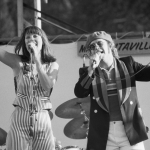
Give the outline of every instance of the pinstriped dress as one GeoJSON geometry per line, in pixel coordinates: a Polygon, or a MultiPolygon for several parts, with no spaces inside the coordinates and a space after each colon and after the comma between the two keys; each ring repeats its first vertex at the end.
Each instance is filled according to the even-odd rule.
{"type": "MultiPolygon", "coordinates": [[[[13,104],[15,107],[15,109],[11,116],[10,129],[7,136],[6,143],[7,150],[30,150],[29,143],[29,132],[30,120],[29,107],[31,99],[30,100],[31,86],[30,77],[30,73],[27,68],[29,68],[27,63],[23,63],[23,66],[19,74],[16,78],[17,89],[16,92],[16,97],[13,104]]],[[[50,96],[51,92],[47,93],[42,87],[39,80],[38,79],[38,75],[34,76],[33,95],[34,108],[36,110],[33,116],[34,119],[33,124],[34,128],[33,132],[32,149],[33,150],[53,150],[55,149],[55,145],[54,138],[51,125],[51,120],[47,109],[51,109],[52,107],[50,100],[50,96]]],[[[45,71],[48,71],[50,67],[48,64],[44,66],[45,71]]]]}

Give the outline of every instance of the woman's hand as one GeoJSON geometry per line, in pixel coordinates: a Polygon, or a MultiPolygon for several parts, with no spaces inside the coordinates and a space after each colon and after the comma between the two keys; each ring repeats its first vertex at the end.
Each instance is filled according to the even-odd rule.
{"type": "Polygon", "coordinates": [[[34,42],[30,42],[29,44],[28,42],[28,50],[33,57],[33,60],[37,61],[41,61],[41,51],[38,50],[38,48],[34,42]]]}

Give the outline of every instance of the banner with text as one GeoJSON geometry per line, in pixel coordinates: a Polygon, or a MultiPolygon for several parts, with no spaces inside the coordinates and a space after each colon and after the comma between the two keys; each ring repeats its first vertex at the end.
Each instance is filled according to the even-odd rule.
{"type": "MultiPolygon", "coordinates": [[[[118,50],[119,55],[126,55],[141,54],[150,54],[150,38],[146,38],[142,39],[126,39],[118,40],[114,40],[116,44],[116,47],[118,50]]],[[[84,46],[86,42],[87,41],[79,41],[78,44],[78,52],[79,56],[83,56],[83,55],[87,54],[87,52],[84,46]]]]}

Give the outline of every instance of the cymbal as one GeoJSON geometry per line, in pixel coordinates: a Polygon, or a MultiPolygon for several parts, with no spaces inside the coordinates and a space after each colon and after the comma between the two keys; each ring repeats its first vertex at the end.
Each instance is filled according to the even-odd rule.
{"type": "Polygon", "coordinates": [[[85,97],[87,98],[74,98],[65,102],[56,108],[55,113],[58,117],[63,118],[77,118],[82,116],[80,115],[84,112],[87,115],[89,115],[90,107],[90,97],[85,97]]]}
{"type": "Polygon", "coordinates": [[[85,139],[87,137],[89,125],[89,117],[88,120],[83,117],[79,117],[81,118],[76,118],[72,119],[69,123],[68,122],[64,129],[64,134],[68,137],[72,139],[85,139]]]}
{"type": "Polygon", "coordinates": [[[6,140],[7,132],[5,131],[1,128],[0,129],[0,146],[4,145],[6,142],[6,140]]]}

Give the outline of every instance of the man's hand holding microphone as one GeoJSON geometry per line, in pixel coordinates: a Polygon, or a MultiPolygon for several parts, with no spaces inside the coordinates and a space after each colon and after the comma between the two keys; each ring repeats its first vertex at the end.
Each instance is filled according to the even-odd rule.
{"type": "Polygon", "coordinates": [[[91,77],[96,67],[97,68],[98,67],[102,58],[102,54],[100,53],[96,53],[92,55],[91,54],[89,61],[88,74],[90,77],[91,77]]]}

